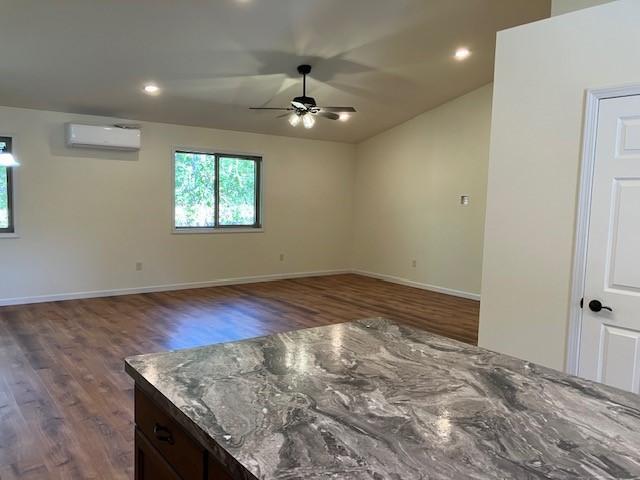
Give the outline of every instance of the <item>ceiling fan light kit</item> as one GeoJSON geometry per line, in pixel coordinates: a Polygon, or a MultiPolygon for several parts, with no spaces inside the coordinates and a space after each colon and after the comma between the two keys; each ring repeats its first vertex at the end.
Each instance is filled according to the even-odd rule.
{"type": "Polygon", "coordinates": [[[305,128],[309,129],[313,127],[315,123],[315,119],[313,115],[308,113],[303,116],[303,124],[305,128]]]}
{"type": "Polygon", "coordinates": [[[265,110],[288,111],[294,112],[287,117],[290,125],[295,127],[302,122],[304,127],[309,129],[314,126],[316,121],[315,116],[320,116],[332,120],[338,120],[345,121],[350,117],[349,113],[355,113],[356,109],[352,107],[321,107],[317,106],[315,99],[306,95],[306,77],[311,71],[311,66],[305,64],[297,66],[297,72],[303,76],[303,94],[293,99],[290,107],[249,107],[253,110],[265,110]]]}
{"type": "Polygon", "coordinates": [[[291,126],[295,127],[300,123],[301,119],[301,117],[296,113],[294,113],[289,116],[288,120],[291,126]]]}

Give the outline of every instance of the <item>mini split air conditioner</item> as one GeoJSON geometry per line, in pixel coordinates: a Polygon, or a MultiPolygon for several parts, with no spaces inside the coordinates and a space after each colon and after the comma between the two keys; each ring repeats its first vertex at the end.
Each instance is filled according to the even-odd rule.
{"type": "Polygon", "coordinates": [[[115,125],[103,126],[87,125],[68,123],[66,126],[66,144],[70,147],[74,147],[136,151],[140,149],[141,135],[141,130],[137,126],[127,125],[115,125]]]}

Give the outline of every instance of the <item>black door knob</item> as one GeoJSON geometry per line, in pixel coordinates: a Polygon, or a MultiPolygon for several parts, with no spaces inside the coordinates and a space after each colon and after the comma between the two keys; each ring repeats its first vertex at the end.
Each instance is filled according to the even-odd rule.
{"type": "Polygon", "coordinates": [[[611,312],[613,311],[611,307],[605,306],[598,300],[591,300],[588,305],[591,311],[595,312],[599,312],[602,310],[607,310],[611,312]]]}

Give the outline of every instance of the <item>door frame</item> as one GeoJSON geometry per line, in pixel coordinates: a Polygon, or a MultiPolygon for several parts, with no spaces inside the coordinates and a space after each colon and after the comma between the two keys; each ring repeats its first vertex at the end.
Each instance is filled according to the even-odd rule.
{"type": "Polygon", "coordinates": [[[591,209],[593,176],[596,157],[596,136],[600,101],[606,99],[640,95],[640,84],[632,84],[615,87],[589,89],[585,90],[585,98],[584,119],[576,221],[570,309],[569,316],[566,371],[574,376],[578,374],[583,311],[580,302],[584,295],[589,225],[591,209]]]}

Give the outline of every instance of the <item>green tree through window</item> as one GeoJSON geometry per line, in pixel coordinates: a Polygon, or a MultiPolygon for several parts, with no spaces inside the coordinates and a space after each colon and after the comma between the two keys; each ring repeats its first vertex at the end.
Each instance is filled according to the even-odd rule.
{"type": "Polygon", "coordinates": [[[253,225],[256,221],[256,162],[237,158],[219,157],[219,194],[220,206],[219,221],[221,225],[253,225]]]}
{"type": "Polygon", "coordinates": [[[0,167],[0,229],[5,229],[9,227],[9,218],[8,195],[8,171],[7,167],[0,167]]]}
{"type": "MultiPolygon", "coordinates": [[[[0,233],[14,233],[12,205],[12,181],[13,167],[0,167],[0,233]]],[[[12,139],[9,137],[0,137],[0,151],[12,152],[12,139]]]]}
{"type": "Polygon", "coordinates": [[[215,155],[184,152],[176,152],[175,157],[175,227],[215,227],[215,155]]]}
{"type": "Polygon", "coordinates": [[[231,156],[208,153],[176,151],[174,158],[174,174],[175,178],[174,191],[174,228],[179,229],[205,229],[239,227],[247,227],[256,228],[260,227],[259,210],[259,186],[261,159],[256,157],[231,156]]]}

